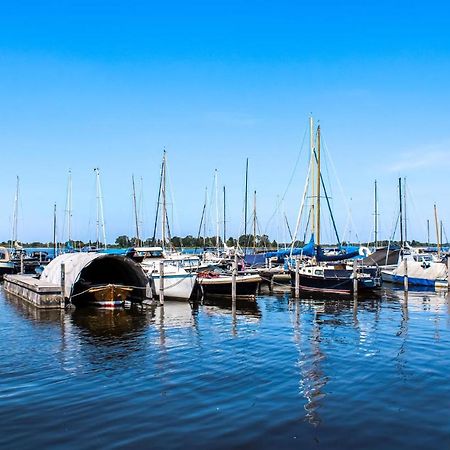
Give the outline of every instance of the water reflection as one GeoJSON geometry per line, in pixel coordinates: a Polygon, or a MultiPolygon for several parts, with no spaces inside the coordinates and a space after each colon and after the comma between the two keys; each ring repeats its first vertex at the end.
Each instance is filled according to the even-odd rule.
{"type": "Polygon", "coordinates": [[[121,339],[125,339],[129,336],[134,338],[136,333],[147,327],[152,321],[155,314],[154,309],[133,307],[132,309],[124,309],[120,308],[112,309],[84,308],[76,308],[71,311],[71,318],[73,324],[84,331],[88,331],[90,336],[100,338],[98,341],[110,345],[114,345],[114,338],[120,337],[121,339]]]}
{"type": "Polygon", "coordinates": [[[38,323],[54,324],[59,326],[62,322],[66,311],[59,309],[42,309],[38,308],[33,305],[22,300],[16,296],[3,290],[3,294],[11,306],[18,315],[33,322],[38,323]]]}
{"type": "Polygon", "coordinates": [[[374,324],[378,323],[381,307],[380,298],[363,300],[351,299],[312,299],[290,300],[289,307],[293,329],[294,342],[298,352],[297,365],[299,369],[299,394],[307,401],[304,405],[305,412],[304,419],[315,428],[319,427],[322,422],[320,411],[321,406],[327,394],[326,387],[330,379],[324,368],[327,356],[323,343],[323,334],[327,335],[324,341],[329,340],[330,332],[335,335],[335,329],[343,327],[353,327],[358,333],[358,341],[364,344],[369,333],[368,326],[364,323],[360,323],[358,316],[362,312],[369,312],[374,318],[374,324]]]}

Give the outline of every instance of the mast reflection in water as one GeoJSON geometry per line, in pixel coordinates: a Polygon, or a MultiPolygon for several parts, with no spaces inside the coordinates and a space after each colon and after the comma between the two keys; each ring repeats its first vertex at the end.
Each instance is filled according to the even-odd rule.
{"type": "Polygon", "coordinates": [[[0,392],[0,445],[6,448],[55,447],[90,448],[94,447],[213,448],[248,447],[279,448],[447,448],[450,436],[448,365],[450,354],[450,308],[447,296],[429,292],[409,293],[408,297],[397,291],[387,291],[380,300],[292,300],[288,294],[260,297],[256,302],[232,304],[228,301],[194,305],[166,302],[164,307],[107,311],[96,310],[40,311],[0,292],[1,333],[0,360],[2,388],[0,392]]]}

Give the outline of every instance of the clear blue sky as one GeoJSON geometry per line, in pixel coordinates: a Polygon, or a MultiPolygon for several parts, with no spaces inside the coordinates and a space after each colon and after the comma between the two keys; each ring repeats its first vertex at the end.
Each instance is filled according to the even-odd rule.
{"type": "MultiPolygon", "coordinates": [[[[101,167],[108,241],[120,234],[132,234],[131,174],[144,178],[145,236],[151,233],[162,149],[168,150],[171,186],[175,203],[173,234],[197,234],[206,184],[211,187],[214,169],[219,169],[220,183],[227,185],[230,235],[241,231],[245,157],[250,157],[250,189],[258,191],[258,213],[262,230],[275,237],[274,222],[267,226],[277,200],[285,191],[305,132],[310,111],[319,120],[345,194],[343,199],[333,180],[333,201],[340,229],[346,228],[348,202],[360,240],[368,239],[372,228],[372,183],[376,177],[380,184],[381,238],[390,235],[396,204],[396,177],[407,176],[412,200],[409,209],[410,235],[424,240],[426,219],[432,218],[433,202],[437,201],[444,224],[449,224],[450,112],[450,32],[448,28],[449,7],[446,2],[350,1],[294,2],[234,1],[218,2],[48,1],[3,3],[0,10],[0,145],[2,156],[0,239],[9,239],[16,174],[21,176],[21,209],[19,236],[22,241],[51,239],[52,208],[55,201],[62,219],[68,169],[73,169],[74,237],[94,240],[94,167],[101,167]]],[[[295,220],[305,177],[301,163],[283,205],[291,222],[295,220]]]]}

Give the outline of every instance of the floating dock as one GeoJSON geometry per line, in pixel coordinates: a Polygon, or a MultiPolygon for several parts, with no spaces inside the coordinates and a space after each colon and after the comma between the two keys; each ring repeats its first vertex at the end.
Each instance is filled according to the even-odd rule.
{"type": "Polygon", "coordinates": [[[4,276],[4,289],[8,292],[39,308],[48,309],[60,309],[65,307],[65,300],[60,285],[50,283],[44,280],[39,279],[32,275],[15,275],[9,274],[4,276]]]}

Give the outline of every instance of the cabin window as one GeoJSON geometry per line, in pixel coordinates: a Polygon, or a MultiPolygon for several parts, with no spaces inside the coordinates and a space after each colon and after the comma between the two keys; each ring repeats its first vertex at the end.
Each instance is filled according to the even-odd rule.
{"type": "Polygon", "coordinates": [[[315,270],[315,275],[322,276],[323,276],[324,273],[323,270],[315,270]]]}

